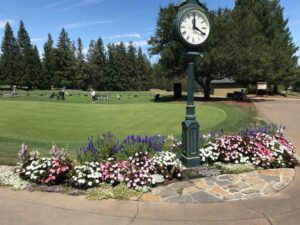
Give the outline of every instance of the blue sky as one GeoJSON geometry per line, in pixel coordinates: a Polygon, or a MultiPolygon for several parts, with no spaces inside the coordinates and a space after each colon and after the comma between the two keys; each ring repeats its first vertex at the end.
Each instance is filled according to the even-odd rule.
{"type": "MultiPolygon", "coordinates": [[[[146,52],[147,46],[147,41],[154,32],[158,12],[160,5],[164,6],[171,2],[177,3],[181,1],[163,0],[52,0],[0,0],[0,40],[2,40],[5,22],[9,20],[16,34],[19,24],[19,20],[23,20],[32,40],[32,43],[38,46],[39,50],[41,50],[49,32],[51,33],[55,41],[56,41],[61,28],[65,27],[72,40],[76,40],[80,36],[82,39],[86,49],[91,39],[97,39],[100,35],[106,43],[117,43],[121,41],[127,42],[133,41],[136,46],[141,46],[146,52]]],[[[300,43],[300,0],[281,0],[281,4],[285,7],[285,17],[289,19],[289,26],[291,30],[294,41],[299,47],[300,43]]],[[[229,7],[234,7],[234,0],[203,0],[207,5],[209,9],[215,9],[226,6],[229,7]]],[[[300,57],[300,50],[298,54],[300,57]]]]}

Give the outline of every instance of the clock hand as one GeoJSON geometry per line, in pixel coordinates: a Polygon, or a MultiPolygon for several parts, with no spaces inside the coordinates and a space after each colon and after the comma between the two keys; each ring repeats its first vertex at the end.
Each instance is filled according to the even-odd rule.
{"type": "Polygon", "coordinates": [[[193,24],[193,29],[195,29],[196,25],[196,19],[195,14],[194,12],[194,17],[192,22],[193,24]]]}
{"type": "Polygon", "coordinates": [[[200,32],[202,36],[203,35],[206,35],[206,33],[205,33],[199,29],[199,28],[195,26],[195,27],[192,28],[200,32]]]}

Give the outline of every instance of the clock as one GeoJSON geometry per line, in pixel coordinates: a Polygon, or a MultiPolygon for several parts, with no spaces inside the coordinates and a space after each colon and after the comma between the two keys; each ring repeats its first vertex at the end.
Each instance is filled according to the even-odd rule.
{"type": "Polygon", "coordinates": [[[179,12],[174,22],[174,32],[178,40],[188,48],[195,49],[199,48],[201,44],[205,42],[209,36],[210,32],[210,24],[209,20],[204,11],[201,7],[188,7],[179,12]]]}

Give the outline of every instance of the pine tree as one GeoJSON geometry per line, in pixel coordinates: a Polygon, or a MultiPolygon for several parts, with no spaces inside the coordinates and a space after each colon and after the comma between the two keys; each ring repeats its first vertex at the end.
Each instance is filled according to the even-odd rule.
{"type": "Polygon", "coordinates": [[[28,89],[32,89],[36,84],[36,80],[37,80],[34,74],[34,70],[35,70],[33,63],[34,51],[29,35],[22,20],[21,19],[18,34],[18,39],[17,39],[21,54],[21,69],[23,74],[22,75],[22,83],[28,87],[28,89]]]}
{"type": "Polygon", "coordinates": [[[14,36],[13,31],[9,23],[6,23],[3,40],[2,39],[1,50],[2,52],[0,64],[1,71],[3,83],[11,85],[11,86],[16,85],[21,85],[20,81],[19,83],[20,77],[20,71],[21,73],[20,62],[21,58],[20,49],[17,42],[15,37],[14,36]]]}
{"type": "Polygon", "coordinates": [[[152,75],[152,71],[151,64],[146,55],[144,54],[143,53],[141,48],[139,46],[138,50],[137,59],[137,68],[138,86],[137,90],[148,90],[150,86],[152,78],[151,75],[152,75]]]}
{"type": "Polygon", "coordinates": [[[267,81],[272,84],[274,84],[274,91],[277,92],[277,85],[289,80],[288,76],[293,76],[297,65],[297,58],[295,55],[297,49],[293,43],[289,30],[287,27],[287,20],[284,19],[283,10],[278,0],[271,1],[265,0],[247,1],[237,0],[233,15],[233,19],[235,23],[234,27],[236,32],[233,36],[235,40],[236,46],[232,51],[236,66],[234,70],[238,80],[248,84],[251,83],[255,84],[258,81],[267,81]]]}
{"type": "Polygon", "coordinates": [[[96,42],[92,40],[90,43],[87,56],[87,71],[90,85],[94,88],[96,88],[100,90],[107,90],[107,83],[108,81],[105,76],[106,66],[106,54],[102,39],[100,36],[96,42]]]}
{"type": "Polygon", "coordinates": [[[272,82],[274,85],[274,92],[277,93],[279,84],[284,84],[288,88],[291,84],[291,79],[295,76],[298,63],[298,58],[296,55],[298,48],[293,42],[289,29],[287,26],[289,21],[284,19],[284,9],[280,4],[279,0],[269,1],[270,9],[270,32],[267,36],[270,42],[272,50],[271,52],[273,68],[273,73],[272,82]]]}
{"type": "Polygon", "coordinates": [[[127,63],[128,61],[127,67],[128,75],[127,75],[130,82],[130,90],[140,90],[141,86],[141,80],[137,72],[137,62],[136,49],[132,42],[130,42],[128,47],[127,54],[127,63]]]}
{"type": "Polygon", "coordinates": [[[123,91],[130,90],[130,77],[128,69],[128,65],[126,52],[126,48],[123,42],[122,42],[119,44],[115,45],[115,55],[116,59],[115,64],[115,68],[116,74],[115,72],[114,77],[116,80],[115,82],[116,86],[116,90],[119,91],[123,91]]]}
{"type": "Polygon", "coordinates": [[[119,74],[118,63],[118,59],[117,55],[116,46],[115,44],[108,44],[107,47],[107,65],[105,73],[106,83],[106,90],[111,90],[109,91],[115,90],[115,91],[119,90],[119,85],[118,80],[119,74]]]}
{"type": "Polygon", "coordinates": [[[84,49],[81,38],[78,38],[77,42],[76,57],[76,87],[81,89],[86,90],[88,87],[88,77],[86,71],[86,65],[84,53],[83,54],[84,49]]]}
{"type": "Polygon", "coordinates": [[[55,86],[60,87],[65,86],[71,89],[74,84],[75,64],[75,52],[71,42],[65,29],[63,27],[60,34],[58,40],[57,47],[58,48],[54,49],[55,61],[56,68],[55,69],[53,81],[55,86]]]}
{"type": "Polygon", "coordinates": [[[45,78],[43,68],[40,57],[39,52],[37,46],[34,46],[33,48],[32,63],[31,61],[32,65],[31,76],[35,78],[35,81],[32,81],[36,88],[43,89],[47,88],[47,80],[45,80],[45,78]]]}
{"type": "Polygon", "coordinates": [[[51,80],[54,75],[55,69],[55,57],[53,47],[54,42],[53,41],[51,34],[49,32],[47,41],[44,45],[43,62],[44,72],[44,76],[45,88],[51,89],[51,80]]]}

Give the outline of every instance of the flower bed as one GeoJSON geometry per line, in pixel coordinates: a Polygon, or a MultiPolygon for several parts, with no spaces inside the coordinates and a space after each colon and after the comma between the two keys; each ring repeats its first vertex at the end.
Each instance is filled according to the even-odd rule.
{"type": "Polygon", "coordinates": [[[243,134],[231,136],[223,136],[207,143],[204,147],[199,150],[200,154],[201,162],[205,164],[211,165],[217,162],[228,164],[252,164],[257,167],[261,167],[266,169],[275,168],[292,168],[298,165],[298,162],[295,153],[294,148],[289,140],[279,131],[266,130],[265,134],[258,129],[253,132],[247,132],[247,135],[243,134]]]}
{"type": "MultiPolygon", "coordinates": [[[[101,199],[111,195],[123,198],[116,193],[124,193],[128,197],[134,193],[147,192],[153,186],[166,180],[182,179],[182,165],[178,157],[181,150],[181,142],[172,136],[164,137],[159,135],[151,136],[129,136],[121,141],[116,139],[110,132],[101,136],[95,141],[90,137],[87,145],[80,150],[76,160],[71,160],[65,153],[54,144],[50,150],[50,157],[41,157],[37,151],[29,152],[27,146],[23,144],[19,153],[19,157],[22,162],[15,171],[23,181],[43,186],[42,190],[50,192],[59,192],[66,189],[71,188],[71,193],[82,193],[75,190],[91,190],[91,196],[99,195],[101,199]],[[125,186],[134,192],[123,192],[125,186]],[[63,185],[61,190],[58,185],[63,185]],[[120,186],[120,189],[113,189],[120,186]]],[[[204,145],[199,151],[202,164],[212,165],[216,164],[230,172],[241,171],[250,171],[256,168],[292,168],[298,165],[293,146],[287,138],[282,135],[281,128],[273,125],[265,128],[246,129],[237,135],[224,135],[224,130],[219,134],[213,133],[200,137],[204,145]],[[245,165],[237,167],[233,165],[245,165]]],[[[24,185],[29,183],[21,183],[24,190],[24,185]]]]}

